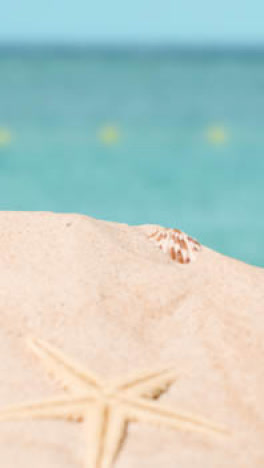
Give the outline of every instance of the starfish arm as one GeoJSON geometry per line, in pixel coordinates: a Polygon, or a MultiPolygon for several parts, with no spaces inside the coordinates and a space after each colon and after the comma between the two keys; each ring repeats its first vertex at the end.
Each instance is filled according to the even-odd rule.
{"type": "MultiPolygon", "coordinates": [[[[161,405],[139,398],[134,398],[126,398],[129,419],[148,422],[160,425],[166,425],[169,427],[176,429],[217,433],[228,436],[229,432],[225,427],[218,425],[213,422],[202,417],[192,415],[171,410],[161,405]]],[[[123,403],[126,402],[122,398],[123,403]]]]}
{"type": "Polygon", "coordinates": [[[89,404],[88,398],[76,400],[75,401],[71,398],[67,397],[68,398],[61,397],[61,398],[29,403],[24,405],[10,406],[3,409],[0,413],[0,421],[22,420],[35,419],[56,419],[75,420],[77,421],[82,420],[84,411],[84,406],[89,404]]]}
{"type": "Polygon", "coordinates": [[[111,468],[117,455],[122,443],[125,436],[127,423],[125,412],[119,407],[113,406],[109,408],[107,420],[107,424],[104,435],[103,455],[100,468],[111,468]]]}
{"type": "Polygon", "coordinates": [[[126,425],[126,420],[124,411],[119,407],[106,404],[103,402],[97,402],[93,407],[89,407],[86,417],[86,430],[87,456],[85,468],[111,468],[112,466],[121,444],[125,433],[126,425]]]}
{"type": "Polygon", "coordinates": [[[89,409],[86,414],[85,426],[86,428],[85,434],[86,446],[87,448],[86,453],[85,468],[101,468],[101,464],[103,453],[103,445],[104,433],[106,421],[106,406],[101,402],[99,401],[92,405],[89,409]]]}
{"type": "Polygon", "coordinates": [[[87,393],[89,390],[93,391],[100,386],[99,380],[91,373],[81,368],[82,367],[66,356],[63,353],[44,341],[39,339],[30,339],[29,344],[35,355],[42,360],[52,375],[59,380],[59,381],[65,388],[69,388],[72,392],[77,393],[84,391],[87,393]]]}
{"type": "Polygon", "coordinates": [[[173,369],[167,369],[163,370],[155,371],[139,374],[115,385],[116,389],[133,393],[133,395],[154,398],[156,398],[166,391],[171,384],[175,381],[176,377],[175,373],[173,369]]]}

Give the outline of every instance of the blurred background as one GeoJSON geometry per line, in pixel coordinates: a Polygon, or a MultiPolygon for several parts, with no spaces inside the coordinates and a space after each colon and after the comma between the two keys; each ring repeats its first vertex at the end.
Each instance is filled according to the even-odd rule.
{"type": "Polygon", "coordinates": [[[264,5],[262,0],[224,0],[220,2],[189,0],[180,2],[173,0],[133,0],[61,1],[10,0],[1,5],[0,54],[0,210],[49,210],[61,212],[80,212],[98,218],[132,224],[151,223],[180,228],[197,238],[203,243],[223,253],[256,265],[264,266],[264,212],[264,5]]]}

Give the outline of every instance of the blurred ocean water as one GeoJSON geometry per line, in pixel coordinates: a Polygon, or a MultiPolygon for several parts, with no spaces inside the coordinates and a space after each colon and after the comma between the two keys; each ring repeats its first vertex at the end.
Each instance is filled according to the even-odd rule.
{"type": "Polygon", "coordinates": [[[79,51],[37,50],[32,51],[0,49],[0,210],[46,210],[84,213],[99,218],[132,224],[153,223],[181,228],[211,248],[253,264],[264,266],[264,53],[184,52],[179,53],[79,51]]]}

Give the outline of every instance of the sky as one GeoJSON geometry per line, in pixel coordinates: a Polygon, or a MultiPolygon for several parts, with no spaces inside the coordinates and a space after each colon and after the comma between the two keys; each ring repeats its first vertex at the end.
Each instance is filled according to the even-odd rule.
{"type": "Polygon", "coordinates": [[[9,42],[28,42],[35,43],[39,42],[102,43],[147,43],[171,43],[175,44],[184,43],[257,44],[264,44],[264,0],[44,0],[7,0],[2,2],[0,12],[0,43],[9,42]]]}

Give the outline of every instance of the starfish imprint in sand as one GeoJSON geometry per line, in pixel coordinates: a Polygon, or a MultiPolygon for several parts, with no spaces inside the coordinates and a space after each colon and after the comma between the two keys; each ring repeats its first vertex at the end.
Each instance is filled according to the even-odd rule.
{"type": "Polygon", "coordinates": [[[196,253],[201,250],[201,246],[199,242],[178,229],[164,228],[160,228],[155,231],[147,237],[152,241],[155,242],[158,246],[164,253],[169,254],[172,259],[177,262],[183,264],[189,263],[196,259],[196,253]]]}
{"type": "Polygon", "coordinates": [[[62,419],[84,423],[87,444],[86,457],[83,464],[84,468],[110,468],[113,464],[125,436],[127,424],[131,421],[144,422],[179,430],[204,431],[209,433],[227,435],[227,430],[202,417],[198,417],[168,408],[151,400],[156,399],[167,390],[176,378],[175,372],[171,369],[149,372],[111,383],[107,383],[75,363],[61,352],[49,344],[39,339],[31,339],[29,343],[33,352],[43,361],[49,371],[63,386],[66,391],[61,397],[5,408],[0,413],[0,421],[32,419],[62,419]]]}

